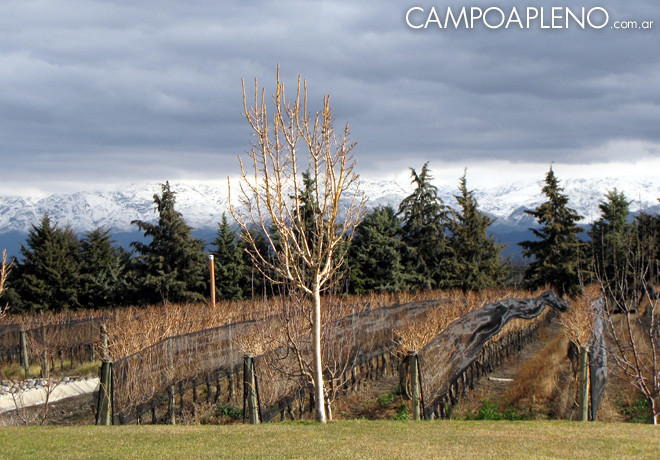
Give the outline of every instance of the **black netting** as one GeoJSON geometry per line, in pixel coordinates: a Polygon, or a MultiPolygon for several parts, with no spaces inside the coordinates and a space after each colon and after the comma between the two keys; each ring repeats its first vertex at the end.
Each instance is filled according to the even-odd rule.
{"type": "MultiPolygon", "coordinates": [[[[240,345],[251,337],[263,342],[265,331],[277,322],[277,317],[262,320],[241,322],[169,338],[138,352],[114,362],[113,371],[114,417],[119,423],[127,423],[136,418],[140,407],[152,406],[165,399],[169,389],[177,393],[210,379],[215,380],[225,375],[241,373],[245,348],[240,345]]],[[[368,356],[373,356],[374,352],[386,350],[392,344],[392,330],[418,318],[439,302],[427,301],[378,308],[349,315],[331,323],[324,331],[324,362],[341,370],[348,369],[368,356]]],[[[305,369],[295,351],[287,346],[276,346],[272,350],[255,357],[256,371],[260,389],[260,398],[266,420],[309,388],[309,378],[305,376],[305,369]]],[[[303,362],[311,362],[311,347],[305,341],[299,349],[303,362]]]]}

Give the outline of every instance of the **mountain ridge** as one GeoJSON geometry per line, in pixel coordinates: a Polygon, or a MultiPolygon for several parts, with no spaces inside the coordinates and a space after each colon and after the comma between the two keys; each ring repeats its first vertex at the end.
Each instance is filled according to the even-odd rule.
{"type": "MultiPolygon", "coordinates": [[[[136,228],[129,223],[134,220],[156,221],[157,216],[154,210],[153,195],[160,192],[160,184],[156,182],[145,182],[107,191],[84,191],[52,194],[41,198],[28,196],[0,196],[0,234],[12,231],[27,232],[32,225],[39,222],[43,214],[48,213],[51,218],[62,225],[70,225],[75,231],[88,231],[101,226],[119,231],[130,231],[136,228]]],[[[632,201],[631,212],[647,211],[654,212],[660,209],[660,183],[656,183],[651,179],[634,180],[618,178],[598,178],[594,179],[568,179],[561,183],[569,197],[569,205],[584,217],[581,223],[590,223],[600,215],[598,207],[606,191],[616,187],[632,201]]],[[[473,188],[481,210],[496,218],[496,225],[528,226],[534,223],[523,211],[539,206],[545,198],[541,193],[542,181],[532,181],[497,186],[473,188]]],[[[170,188],[177,193],[177,208],[192,228],[215,228],[223,213],[228,211],[228,196],[226,184],[173,182],[170,188]]],[[[412,186],[391,179],[361,180],[361,189],[369,199],[367,206],[371,208],[381,205],[390,205],[396,208],[401,200],[412,191],[412,186]]],[[[447,205],[455,206],[454,194],[458,193],[456,185],[436,184],[441,198],[447,205]]]]}
{"type": "MultiPolygon", "coordinates": [[[[153,196],[162,190],[159,182],[145,182],[103,191],[81,191],[70,193],[59,193],[43,196],[0,196],[0,242],[14,255],[32,225],[37,224],[46,212],[58,225],[70,225],[76,232],[83,233],[102,226],[111,229],[111,234],[124,235],[120,239],[123,245],[137,234],[137,228],[130,223],[134,220],[157,221],[153,196]]],[[[543,181],[538,180],[485,187],[475,187],[474,192],[481,210],[496,219],[490,229],[500,242],[517,243],[537,223],[525,211],[536,207],[546,199],[541,192],[543,181]]],[[[630,211],[660,212],[660,184],[652,178],[635,179],[615,178],[569,179],[560,183],[569,197],[569,205],[585,218],[580,223],[586,226],[600,215],[599,205],[607,191],[615,187],[633,201],[630,211]]],[[[171,189],[176,192],[176,207],[190,226],[206,237],[216,230],[224,211],[228,214],[228,192],[226,182],[196,182],[170,182],[171,189]]],[[[368,208],[390,205],[397,209],[400,201],[412,191],[412,185],[391,179],[371,180],[363,178],[360,189],[368,196],[368,208]]],[[[440,196],[446,205],[456,206],[454,195],[458,193],[456,185],[436,184],[440,196]]],[[[509,247],[509,255],[518,255],[509,247]]]]}

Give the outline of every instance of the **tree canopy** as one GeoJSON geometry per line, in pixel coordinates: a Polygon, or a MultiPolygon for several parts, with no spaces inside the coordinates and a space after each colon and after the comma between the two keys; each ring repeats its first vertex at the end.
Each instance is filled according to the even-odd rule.
{"type": "Polygon", "coordinates": [[[500,256],[501,251],[504,246],[497,243],[492,236],[488,234],[488,227],[495,221],[478,209],[478,204],[473,191],[467,189],[466,172],[459,181],[459,194],[455,198],[459,206],[457,210],[452,210],[450,226],[451,234],[449,239],[450,245],[453,250],[453,286],[466,291],[476,291],[494,287],[502,282],[507,274],[500,256]]]}
{"type": "Polygon", "coordinates": [[[530,229],[537,238],[533,241],[526,241],[519,243],[523,250],[523,256],[532,259],[525,273],[525,279],[529,287],[534,288],[549,285],[563,295],[576,296],[580,290],[580,279],[581,259],[584,253],[584,245],[580,240],[578,236],[582,229],[576,224],[582,217],[573,209],[568,206],[569,201],[551,167],[546,175],[545,182],[542,192],[548,199],[534,210],[524,211],[535,218],[542,227],[530,229]]]}
{"type": "Polygon", "coordinates": [[[70,227],[61,227],[51,222],[49,215],[44,215],[39,225],[33,225],[27,237],[26,244],[21,247],[22,260],[16,263],[11,275],[11,289],[14,295],[10,295],[11,302],[17,309],[34,311],[41,310],[49,310],[58,311],[77,308],[81,306],[80,300],[81,288],[80,279],[81,259],[78,240],[76,235],[70,227]]]}
{"type": "Polygon", "coordinates": [[[355,234],[349,252],[348,260],[349,270],[349,286],[351,291],[358,294],[374,291],[378,292],[387,291],[395,292],[406,288],[407,277],[401,258],[403,246],[400,234],[400,222],[395,213],[394,209],[390,207],[378,207],[369,212],[355,230],[355,234]]]}
{"type": "Polygon", "coordinates": [[[412,183],[415,187],[414,191],[400,203],[398,214],[401,218],[402,224],[400,232],[402,241],[405,245],[403,251],[402,261],[411,279],[410,284],[416,289],[441,288],[448,287],[450,282],[449,274],[451,253],[445,233],[449,224],[448,215],[449,211],[438,195],[437,187],[431,183],[432,177],[427,161],[419,174],[411,168],[412,183]]]}
{"type": "Polygon", "coordinates": [[[202,241],[192,236],[192,230],[185,222],[181,214],[175,210],[175,193],[170,188],[169,181],[161,185],[162,193],[153,196],[159,218],[157,224],[136,220],[132,222],[142,231],[146,237],[151,239],[150,243],[134,242],[130,244],[138,251],[137,260],[138,267],[142,275],[142,283],[144,296],[151,301],[174,302],[197,301],[203,300],[206,287],[206,261],[204,255],[204,245],[202,241]]]}

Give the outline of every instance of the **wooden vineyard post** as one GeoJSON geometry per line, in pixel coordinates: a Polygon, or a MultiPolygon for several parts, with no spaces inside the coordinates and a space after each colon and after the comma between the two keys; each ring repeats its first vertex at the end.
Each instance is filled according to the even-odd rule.
{"type": "MultiPolygon", "coordinates": [[[[94,362],[96,360],[94,344],[93,342],[90,346],[90,351],[89,349],[90,355],[90,362],[94,362]]],[[[94,326],[96,322],[94,321],[90,321],[90,337],[93,337],[95,330],[94,326]]]]}
{"type": "Polygon", "coordinates": [[[99,391],[97,410],[97,416],[96,425],[112,425],[112,361],[108,360],[103,360],[101,367],[101,373],[99,391]]]}
{"type": "Polygon", "coordinates": [[[101,351],[102,361],[100,373],[100,380],[98,397],[96,425],[112,425],[112,361],[110,358],[108,350],[108,338],[106,326],[102,324],[100,337],[101,341],[101,351]]]}
{"type": "Polygon", "coordinates": [[[244,403],[244,423],[248,419],[250,424],[256,424],[260,423],[256,391],[256,386],[254,356],[253,354],[246,354],[244,357],[244,399],[243,397],[244,403]]]}
{"type": "Polygon", "coordinates": [[[215,275],[214,264],[214,255],[210,253],[209,257],[210,271],[210,291],[211,305],[213,309],[215,309],[216,303],[215,275]]]}
{"type": "Polygon", "coordinates": [[[27,345],[27,337],[25,329],[20,329],[20,342],[21,360],[21,364],[25,372],[25,379],[30,379],[29,370],[29,365],[27,345]]]}
{"type": "Polygon", "coordinates": [[[418,367],[418,355],[416,351],[411,351],[408,356],[409,366],[409,371],[411,386],[411,391],[413,415],[413,420],[420,420],[420,393],[418,367]]]}
{"type": "Polygon", "coordinates": [[[589,375],[588,360],[589,348],[585,346],[581,346],[579,355],[578,378],[578,394],[579,416],[579,421],[588,421],[589,395],[589,375]]]}
{"type": "Polygon", "coordinates": [[[185,383],[182,379],[182,381],[180,381],[178,385],[179,389],[179,415],[182,421],[184,419],[185,411],[184,413],[185,407],[185,403],[184,399],[185,391],[185,383]]]}
{"type": "Polygon", "coordinates": [[[101,326],[101,336],[100,334],[101,342],[101,359],[104,360],[108,360],[109,358],[108,343],[108,338],[107,329],[105,324],[104,324],[102,325],[101,326]]]}
{"type": "Polygon", "coordinates": [[[168,404],[167,423],[171,425],[176,425],[175,408],[174,385],[175,384],[168,385],[168,404]]]}

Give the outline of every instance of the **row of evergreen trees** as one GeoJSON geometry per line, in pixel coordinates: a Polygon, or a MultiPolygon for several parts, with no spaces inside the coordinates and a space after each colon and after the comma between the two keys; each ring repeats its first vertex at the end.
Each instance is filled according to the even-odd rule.
{"type": "Polygon", "coordinates": [[[352,292],[359,294],[371,291],[396,291],[404,289],[435,289],[458,288],[465,290],[480,290],[501,284],[507,276],[508,266],[499,256],[504,245],[499,245],[487,231],[492,219],[479,210],[473,191],[468,189],[465,173],[460,180],[458,193],[455,197],[458,206],[454,209],[447,206],[438,195],[438,189],[430,183],[432,178],[427,162],[419,173],[411,169],[414,192],[402,201],[397,212],[392,207],[379,207],[370,212],[356,229],[354,239],[348,252],[349,287],[352,292]]]}
{"type": "MultiPolygon", "coordinates": [[[[203,300],[209,291],[208,265],[203,242],[192,236],[192,231],[175,207],[175,194],[166,182],[154,199],[159,218],[157,223],[138,221],[132,222],[144,233],[146,242],[131,242],[132,254],[113,243],[108,229],[97,229],[79,237],[69,228],[53,224],[48,216],[32,228],[21,250],[22,259],[14,264],[5,300],[17,310],[55,310],[203,300]]],[[[389,291],[457,288],[465,290],[479,290],[500,285],[507,279],[509,264],[500,257],[502,248],[487,231],[493,220],[480,210],[473,192],[467,188],[466,174],[460,179],[455,208],[451,208],[440,199],[437,188],[432,185],[429,167],[426,163],[419,173],[411,168],[414,190],[397,208],[379,207],[370,211],[355,230],[343,270],[344,287],[347,292],[360,294],[372,291],[389,291]]],[[[568,200],[551,168],[546,176],[543,192],[548,200],[529,213],[539,222],[540,228],[532,229],[537,239],[521,243],[523,254],[531,260],[525,272],[525,281],[529,287],[550,285],[563,294],[575,295],[584,281],[620,276],[622,261],[630,258],[634,240],[638,255],[642,249],[648,260],[659,261],[660,218],[642,213],[633,223],[629,218],[629,201],[616,189],[607,194],[601,206],[602,215],[589,230],[590,244],[580,238],[579,216],[568,204],[568,200]]],[[[217,298],[238,299],[269,295],[277,291],[254,266],[241,238],[223,216],[211,249],[215,256],[217,298]]],[[[313,182],[308,176],[302,194],[303,211],[312,217],[318,208],[313,201],[313,182]]],[[[264,235],[255,235],[266,258],[270,252],[264,235]]]]}
{"type": "Polygon", "coordinates": [[[592,224],[587,233],[588,239],[579,238],[583,230],[576,223],[583,218],[568,205],[568,199],[551,167],[546,176],[543,191],[548,200],[534,210],[525,212],[533,216],[540,225],[540,229],[531,229],[537,239],[520,243],[523,249],[523,255],[531,259],[525,273],[526,285],[533,288],[549,285],[563,295],[576,296],[583,285],[595,282],[601,285],[610,295],[630,297],[643,291],[647,285],[657,283],[660,275],[660,216],[641,213],[631,220],[630,201],[616,188],[607,192],[599,207],[602,215],[592,224]]]}

